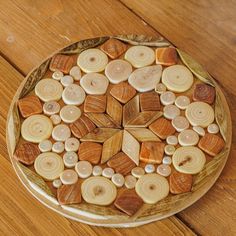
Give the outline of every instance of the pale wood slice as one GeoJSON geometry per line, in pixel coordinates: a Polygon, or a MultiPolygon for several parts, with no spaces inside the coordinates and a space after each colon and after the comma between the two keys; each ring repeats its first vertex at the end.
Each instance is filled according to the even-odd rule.
{"type": "Polygon", "coordinates": [[[106,95],[87,95],[84,104],[84,112],[101,113],[105,112],[106,108],[106,95]]]}
{"type": "Polygon", "coordinates": [[[73,66],[75,63],[75,59],[71,56],[64,55],[60,54],[56,54],[56,55],[52,57],[52,59],[50,63],[49,69],[52,71],[54,71],[58,70],[64,73],[68,74],[70,70],[73,66]]]}
{"type": "Polygon", "coordinates": [[[203,151],[212,156],[216,156],[222,150],[225,145],[225,143],[223,139],[217,135],[208,133],[201,138],[198,144],[199,148],[201,148],[203,151]]]}
{"type": "Polygon", "coordinates": [[[26,165],[30,165],[33,164],[37,156],[41,153],[39,149],[37,144],[35,144],[27,142],[22,144],[17,147],[15,152],[13,156],[15,159],[21,162],[26,165]]]}
{"type": "Polygon", "coordinates": [[[139,163],[139,159],[140,145],[138,141],[128,132],[125,129],[123,135],[122,151],[131,158],[131,159],[138,167],[139,163]]]}
{"type": "Polygon", "coordinates": [[[158,93],[154,92],[147,92],[149,93],[144,93],[140,94],[140,105],[141,111],[160,111],[161,105],[160,106],[160,101],[158,93]]]}
{"type": "Polygon", "coordinates": [[[116,173],[119,173],[123,175],[124,176],[128,175],[131,171],[136,165],[125,153],[121,152],[119,152],[110,159],[107,163],[108,166],[114,169],[116,173]]]}
{"type": "Polygon", "coordinates": [[[124,212],[130,216],[134,215],[141,207],[143,204],[143,200],[139,197],[134,189],[126,189],[120,193],[116,199],[116,200],[114,203],[115,206],[120,210],[124,212]]]}
{"type": "Polygon", "coordinates": [[[156,51],[156,64],[164,65],[165,66],[169,66],[173,65],[177,63],[177,54],[176,49],[172,47],[167,47],[169,48],[157,48],[156,51]]]}
{"type": "Polygon", "coordinates": [[[196,84],[193,93],[193,100],[196,101],[200,101],[205,102],[209,104],[212,104],[214,102],[215,98],[215,93],[216,95],[215,88],[209,85],[201,83],[202,84],[196,84]]]}
{"type": "Polygon", "coordinates": [[[123,112],[122,114],[122,112],[123,108],[122,110],[122,105],[114,98],[110,95],[108,95],[107,98],[107,104],[106,111],[109,116],[118,124],[121,125],[122,119],[123,112]]]}
{"type": "Polygon", "coordinates": [[[106,53],[110,58],[115,59],[117,58],[124,53],[127,49],[127,45],[116,39],[111,38],[111,39],[108,40],[100,47],[102,51],[106,53]]]}
{"type": "Polygon", "coordinates": [[[87,116],[97,127],[102,128],[120,128],[120,127],[109,115],[102,113],[86,113],[85,116],[87,116]]]}
{"type": "Polygon", "coordinates": [[[106,140],[103,144],[102,153],[101,162],[102,164],[106,162],[113,156],[118,153],[121,149],[123,136],[123,131],[121,130],[113,135],[113,136],[106,140]]]}
{"type": "Polygon", "coordinates": [[[87,141],[103,143],[104,142],[111,137],[116,133],[119,132],[119,129],[109,128],[97,128],[95,129],[81,138],[81,141],[87,141]]]}
{"type": "Polygon", "coordinates": [[[124,105],[123,110],[123,125],[124,127],[127,123],[128,122],[136,117],[139,113],[139,95],[136,96],[126,104],[124,105]]]}
{"type": "Polygon", "coordinates": [[[162,117],[155,121],[149,126],[150,130],[151,130],[158,136],[162,139],[166,139],[169,136],[175,133],[175,130],[170,121],[162,117]]]}
{"type": "Polygon", "coordinates": [[[143,142],[141,146],[140,158],[140,162],[141,161],[152,164],[160,164],[162,161],[164,155],[164,151],[165,143],[153,141],[145,141],[147,142],[143,142]]]}
{"type": "Polygon", "coordinates": [[[81,138],[96,128],[96,127],[89,118],[83,115],[78,119],[74,123],[70,124],[70,127],[71,131],[75,137],[80,138],[81,138]]]}
{"type": "Polygon", "coordinates": [[[110,94],[115,98],[122,103],[126,103],[135,96],[136,92],[136,90],[130,85],[126,82],[121,82],[121,83],[114,85],[112,89],[110,90],[110,94]]]}
{"type": "Polygon", "coordinates": [[[79,156],[79,160],[84,160],[88,161],[93,164],[98,164],[100,161],[102,150],[102,145],[98,143],[90,142],[82,142],[79,146],[78,154],[79,156]]]}
{"type": "Polygon", "coordinates": [[[185,193],[191,191],[193,180],[193,176],[190,174],[181,173],[176,171],[174,171],[170,176],[169,180],[170,188],[170,192],[173,194],[178,194],[185,193]]]}
{"type": "Polygon", "coordinates": [[[126,130],[132,135],[140,142],[149,141],[161,141],[152,131],[147,128],[127,128],[126,130]]]}
{"type": "Polygon", "coordinates": [[[73,204],[80,203],[82,199],[81,198],[81,183],[79,182],[76,183],[71,185],[62,185],[57,191],[57,198],[60,204],[64,205],[67,204],[73,204]]]}
{"type": "Polygon", "coordinates": [[[125,124],[125,127],[148,127],[150,124],[161,116],[162,116],[163,113],[161,112],[149,111],[145,111],[137,114],[137,116],[130,120],[125,124]]]}
{"type": "Polygon", "coordinates": [[[26,97],[25,97],[21,99],[18,101],[18,105],[20,112],[21,116],[25,118],[35,114],[39,114],[42,113],[43,110],[42,105],[38,97],[33,95],[31,95],[26,97]]]}

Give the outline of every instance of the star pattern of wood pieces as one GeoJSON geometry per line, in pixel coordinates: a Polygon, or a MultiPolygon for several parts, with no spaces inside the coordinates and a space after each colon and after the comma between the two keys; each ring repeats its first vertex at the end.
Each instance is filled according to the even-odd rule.
{"type": "Polygon", "coordinates": [[[140,161],[151,163],[160,163],[164,152],[164,144],[155,132],[157,130],[152,130],[148,127],[164,114],[160,111],[160,102],[158,94],[151,92],[136,95],[136,90],[132,88],[127,82],[122,82],[112,86],[110,92],[105,95],[93,96],[95,95],[88,95],[85,100],[83,113],[80,118],[70,125],[73,135],[80,139],[81,143],[78,152],[80,160],[86,160],[94,164],[106,164],[115,169],[116,172],[126,175],[136,166],[138,166],[140,161]],[[148,147],[153,143],[157,143],[158,151],[154,151],[147,156],[148,147]],[[91,154],[90,150],[96,150],[91,154]],[[151,101],[152,105],[148,105],[151,101]],[[158,154],[156,158],[153,157],[158,154]]]}

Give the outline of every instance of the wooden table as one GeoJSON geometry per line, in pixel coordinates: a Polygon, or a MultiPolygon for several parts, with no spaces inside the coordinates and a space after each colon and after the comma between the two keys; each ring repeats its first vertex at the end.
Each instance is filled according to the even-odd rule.
{"type": "MultiPolygon", "coordinates": [[[[79,0],[62,1],[58,0],[31,0],[0,0],[0,96],[1,100],[0,159],[0,235],[7,235],[143,235],[192,235],[196,234],[205,235],[236,235],[236,146],[234,138],[230,157],[219,179],[209,192],[195,204],[182,212],[167,219],[136,228],[130,229],[116,229],[93,227],[66,219],[43,206],[28,193],[15,175],[7,154],[5,139],[5,128],[7,112],[12,98],[23,78],[31,69],[56,50],[81,39],[97,36],[133,33],[137,34],[156,35],[160,33],[178,47],[184,50],[205,66],[223,88],[229,104],[233,122],[236,115],[236,83],[235,79],[236,53],[236,14],[236,5],[233,1],[195,0],[172,1],[168,0],[141,0],[137,1],[129,0],[89,0],[85,1],[79,0]]],[[[234,121],[233,126],[234,137],[236,133],[236,124],[234,121]]]]}

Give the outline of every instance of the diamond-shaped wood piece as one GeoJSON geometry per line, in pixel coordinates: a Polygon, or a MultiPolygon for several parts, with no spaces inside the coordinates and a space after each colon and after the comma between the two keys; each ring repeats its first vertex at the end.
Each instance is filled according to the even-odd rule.
{"type": "Polygon", "coordinates": [[[106,162],[112,157],[116,154],[121,150],[123,136],[123,132],[121,129],[120,131],[116,133],[111,137],[104,142],[103,144],[102,155],[101,162],[102,164],[106,162]]]}
{"type": "Polygon", "coordinates": [[[171,47],[166,47],[168,48],[157,48],[156,51],[156,64],[164,65],[165,66],[169,66],[173,65],[177,63],[177,53],[175,48],[171,47]]]}
{"type": "Polygon", "coordinates": [[[121,125],[123,113],[122,112],[123,109],[121,104],[113,97],[110,95],[108,95],[107,100],[107,104],[106,111],[109,116],[119,125],[121,125]]]}
{"type": "Polygon", "coordinates": [[[152,123],[149,127],[151,131],[152,131],[158,136],[162,139],[166,139],[169,136],[174,134],[175,132],[175,130],[170,121],[162,117],[152,123]]]}
{"type": "Polygon", "coordinates": [[[108,166],[114,169],[116,173],[119,173],[125,176],[126,175],[130,173],[131,171],[136,165],[125,153],[121,152],[119,152],[110,159],[107,163],[108,166]]]}
{"type": "Polygon", "coordinates": [[[95,129],[96,127],[89,118],[83,115],[78,119],[74,123],[70,124],[70,127],[71,131],[75,137],[80,138],[81,138],[87,134],[95,129]]]}
{"type": "Polygon", "coordinates": [[[122,103],[126,103],[135,96],[136,92],[136,90],[130,85],[126,82],[121,82],[121,83],[114,85],[112,89],[110,90],[110,94],[115,98],[122,103]]]}
{"type": "Polygon", "coordinates": [[[125,44],[120,41],[112,38],[108,40],[100,47],[102,51],[106,53],[110,58],[115,59],[117,58],[124,53],[127,49],[127,48],[126,44],[125,44]]]}

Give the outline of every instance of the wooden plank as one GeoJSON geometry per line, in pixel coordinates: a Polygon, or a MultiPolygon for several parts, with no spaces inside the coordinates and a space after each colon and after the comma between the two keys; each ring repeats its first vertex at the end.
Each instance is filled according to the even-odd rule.
{"type": "MultiPolygon", "coordinates": [[[[141,0],[137,2],[129,0],[121,0],[124,4],[145,20],[149,24],[157,30],[174,44],[192,55],[197,60],[202,63],[221,85],[225,93],[231,111],[232,121],[236,115],[236,88],[233,74],[234,75],[236,60],[233,56],[236,52],[235,43],[235,31],[231,30],[234,28],[236,6],[231,2],[224,3],[221,1],[201,1],[197,3],[193,1],[168,1],[160,0],[157,5],[155,1],[141,0]]],[[[201,199],[195,204],[177,215],[190,225],[194,230],[200,234],[205,235],[209,234],[214,235],[221,235],[225,234],[229,235],[236,234],[235,216],[236,214],[235,202],[236,194],[236,173],[235,171],[236,161],[235,157],[236,153],[235,142],[236,132],[236,123],[233,122],[233,140],[231,153],[224,169],[219,179],[210,191],[201,199]]]]}
{"type": "Polygon", "coordinates": [[[1,1],[0,16],[0,52],[24,73],[28,73],[31,69],[55,51],[73,42],[83,39],[97,36],[112,35],[127,33],[137,34],[158,35],[155,31],[149,27],[138,17],[133,14],[125,7],[117,1],[107,0],[80,1],[76,0],[64,1],[55,0],[49,1],[41,1],[18,0],[14,1],[1,1]]]}
{"type": "MultiPolygon", "coordinates": [[[[4,235],[13,234],[19,232],[25,235],[44,235],[50,232],[50,234],[57,233],[60,235],[66,234],[77,235],[113,234],[111,235],[142,235],[146,230],[151,235],[173,235],[177,234],[182,235],[191,235],[195,234],[191,230],[175,217],[171,217],[167,219],[134,229],[113,229],[92,227],[72,221],[67,220],[43,206],[32,197],[23,187],[19,182],[13,171],[11,165],[3,157],[7,156],[4,134],[0,138],[1,151],[0,162],[3,163],[0,167],[1,176],[3,180],[0,185],[1,195],[0,209],[4,212],[4,217],[2,216],[0,222],[0,228],[4,235]],[[15,207],[9,207],[4,202],[10,203],[10,201],[14,202],[15,207]],[[17,197],[13,194],[17,191],[17,197]],[[10,185],[11,191],[8,190],[10,185]]],[[[30,8],[30,2],[16,6],[8,1],[8,5],[3,6],[10,10],[12,14],[9,18],[0,11],[0,32],[6,30],[15,34],[13,38],[8,38],[7,43],[2,41],[0,48],[1,52],[19,68],[25,73],[32,67],[38,63],[46,56],[57,48],[65,45],[65,39],[58,39],[58,32],[55,36],[55,28],[57,24],[60,29],[65,21],[63,12],[58,16],[51,33],[48,39],[46,27],[50,31],[49,24],[45,24],[47,18],[53,10],[50,6],[43,9],[40,0],[37,5],[41,16],[33,14],[37,19],[32,20],[20,7],[30,8]],[[33,39],[27,39],[32,36],[28,32],[32,32],[37,29],[36,36],[32,35],[33,39]],[[4,20],[4,15],[12,22],[4,20]],[[37,41],[37,46],[33,46],[33,41],[37,41]],[[49,44],[43,45],[42,39],[49,44]],[[17,43],[14,41],[17,34],[17,43]],[[35,24],[39,26],[34,28],[35,24]]],[[[123,5],[116,3],[112,6],[110,1],[98,1],[104,8],[104,13],[108,18],[105,23],[100,22],[101,26],[97,27],[96,33],[92,32],[94,22],[84,22],[84,27],[87,27],[86,32],[79,31],[82,38],[91,37],[100,31],[107,34],[124,33],[127,26],[130,32],[148,34],[156,34],[153,30],[143,24],[139,18],[129,12],[123,5]],[[114,17],[123,17],[122,21],[118,21],[114,27],[115,31],[111,25],[112,18],[108,14],[110,11],[114,17]],[[136,30],[131,29],[135,26],[136,30]]],[[[0,82],[0,87],[7,89],[2,89],[1,93],[2,97],[6,97],[6,102],[3,109],[3,115],[1,125],[1,130],[5,135],[5,123],[7,111],[11,100],[19,84],[23,77],[15,70],[0,56],[0,74],[4,74],[3,78],[0,82]]],[[[85,12],[89,11],[89,3],[84,10],[77,8],[76,2],[71,1],[71,13],[75,8],[77,13],[82,10],[85,12]]],[[[74,39],[78,40],[75,29],[75,25],[72,26],[74,39]]],[[[95,11],[87,13],[87,17],[92,14],[96,16],[95,11]]],[[[83,20],[80,15],[76,22],[83,20]]],[[[3,38],[7,39],[8,36],[5,33],[3,38]]],[[[73,24],[74,20],[67,19],[73,24]]]]}

